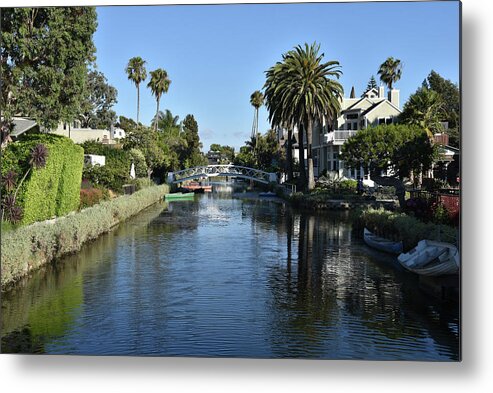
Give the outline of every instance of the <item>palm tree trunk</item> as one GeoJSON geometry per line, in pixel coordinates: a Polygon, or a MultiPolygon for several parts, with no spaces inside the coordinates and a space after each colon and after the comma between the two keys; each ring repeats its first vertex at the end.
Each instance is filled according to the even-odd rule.
{"type": "Polygon", "coordinates": [[[307,121],[307,126],[306,130],[307,136],[307,167],[308,187],[308,191],[314,190],[315,186],[314,173],[312,153],[312,134],[313,123],[310,117],[307,121]]]}
{"type": "Polygon", "coordinates": [[[292,132],[291,128],[288,128],[288,135],[287,152],[286,156],[287,158],[287,165],[288,179],[286,180],[291,181],[293,178],[293,166],[292,145],[292,132]]]}
{"type": "Polygon", "coordinates": [[[156,132],[158,128],[158,119],[159,109],[160,99],[161,98],[157,97],[157,109],[155,119],[155,121],[154,128],[156,132]]]}
{"type": "Polygon", "coordinates": [[[140,102],[140,93],[139,84],[137,84],[137,126],[139,123],[139,118],[140,102]]]}
{"type": "Polygon", "coordinates": [[[305,165],[304,142],[304,135],[303,129],[302,122],[300,122],[298,128],[299,159],[299,163],[300,177],[302,188],[304,191],[306,190],[307,182],[306,170],[305,165]]]}

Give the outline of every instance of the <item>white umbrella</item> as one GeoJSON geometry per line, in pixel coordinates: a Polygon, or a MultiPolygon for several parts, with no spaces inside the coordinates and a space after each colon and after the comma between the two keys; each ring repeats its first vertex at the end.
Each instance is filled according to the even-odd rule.
{"type": "Polygon", "coordinates": [[[134,163],[132,161],[130,172],[130,178],[134,179],[136,178],[135,169],[134,163]]]}

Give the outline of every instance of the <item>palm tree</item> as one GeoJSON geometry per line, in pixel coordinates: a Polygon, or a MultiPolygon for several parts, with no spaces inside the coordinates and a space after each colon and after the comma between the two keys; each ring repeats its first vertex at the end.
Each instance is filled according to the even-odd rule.
{"type": "Polygon", "coordinates": [[[382,82],[386,84],[390,90],[392,90],[393,84],[398,81],[401,77],[402,71],[402,65],[400,59],[394,59],[393,57],[389,57],[385,62],[381,64],[378,73],[382,82]]]}
{"type": "Polygon", "coordinates": [[[431,139],[435,133],[443,131],[443,128],[441,122],[445,107],[442,97],[437,92],[426,87],[420,87],[415,93],[411,95],[409,99],[404,106],[400,118],[401,123],[418,125],[427,132],[428,135],[431,139]]]}
{"type": "Polygon", "coordinates": [[[319,54],[320,45],[316,43],[309,45],[305,43],[304,47],[299,45],[284,55],[282,63],[278,63],[267,72],[266,93],[267,106],[270,112],[270,116],[277,125],[281,121],[297,125],[299,134],[300,154],[300,167],[304,168],[304,152],[303,133],[306,133],[307,148],[307,179],[304,185],[309,191],[313,189],[315,185],[313,168],[312,149],[312,141],[313,127],[316,122],[320,124],[331,124],[340,110],[340,103],[343,93],[343,88],[339,82],[330,78],[334,77],[338,79],[342,73],[340,69],[339,62],[335,61],[322,62],[324,54],[319,54]]]}
{"type": "MultiPolygon", "coordinates": [[[[156,118],[158,117],[159,111],[160,99],[163,93],[167,93],[171,82],[166,71],[163,69],[159,68],[150,72],[151,79],[147,86],[150,88],[153,94],[156,98],[157,103],[156,118]]],[[[158,122],[154,122],[155,131],[157,128],[158,122]]]]}
{"type": "MultiPolygon", "coordinates": [[[[258,130],[258,114],[259,108],[263,105],[264,97],[262,93],[258,90],[257,90],[251,94],[250,101],[251,104],[254,108],[254,116],[252,128],[252,133],[251,137],[252,141],[255,141],[255,145],[253,147],[254,155],[256,158],[256,145],[258,130]]],[[[257,158],[256,161],[258,161],[257,158]]]]}
{"type": "Polygon", "coordinates": [[[140,98],[140,88],[139,90],[140,83],[144,81],[147,77],[147,72],[145,68],[145,61],[140,57],[134,57],[129,60],[126,68],[126,72],[129,80],[130,80],[136,85],[137,91],[137,125],[139,122],[140,98]]]}

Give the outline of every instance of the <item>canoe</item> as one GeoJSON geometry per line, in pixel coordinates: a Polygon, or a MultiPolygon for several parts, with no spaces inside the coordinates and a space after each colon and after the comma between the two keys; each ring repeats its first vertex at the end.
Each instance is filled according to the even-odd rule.
{"type": "Polygon", "coordinates": [[[176,200],[193,200],[195,194],[192,192],[188,192],[190,193],[176,193],[166,194],[165,196],[165,200],[169,201],[176,200]]]}
{"type": "Polygon", "coordinates": [[[364,240],[367,245],[378,250],[389,253],[394,254],[398,254],[402,253],[403,249],[403,242],[398,242],[392,241],[378,236],[369,231],[366,227],[364,230],[364,240]]]}
{"type": "Polygon", "coordinates": [[[457,274],[459,272],[460,260],[459,250],[454,245],[447,243],[428,240],[421,240],[416,247],[407,253],[400,254],[398,258],[399,263],[406,269],[419,275],[428,276],[437,276],[457,274]]]}

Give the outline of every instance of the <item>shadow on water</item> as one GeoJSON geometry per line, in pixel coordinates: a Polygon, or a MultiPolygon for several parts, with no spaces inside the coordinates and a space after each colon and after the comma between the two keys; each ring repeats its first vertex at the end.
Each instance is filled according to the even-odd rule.
{"type": "Polygon", "coordinates": [[[350,217],[347,213],[312,214],[293,210],[286,205],[264,200],[241,200],[222,193],[197,195],[194,201],[170,202],[168,210],[162,205],[154,206],[112,232],[85,246],[81,251],[34,274],[2,297],[2,352],[34,353],[115,354],[161,356],[295,357],[347,359],[457,360],[459,351],[458,306],[442,303],[428,296],[418,288],[418,278],[401,270],[392,258],[371,250],[353,234],[350,217]]]}

